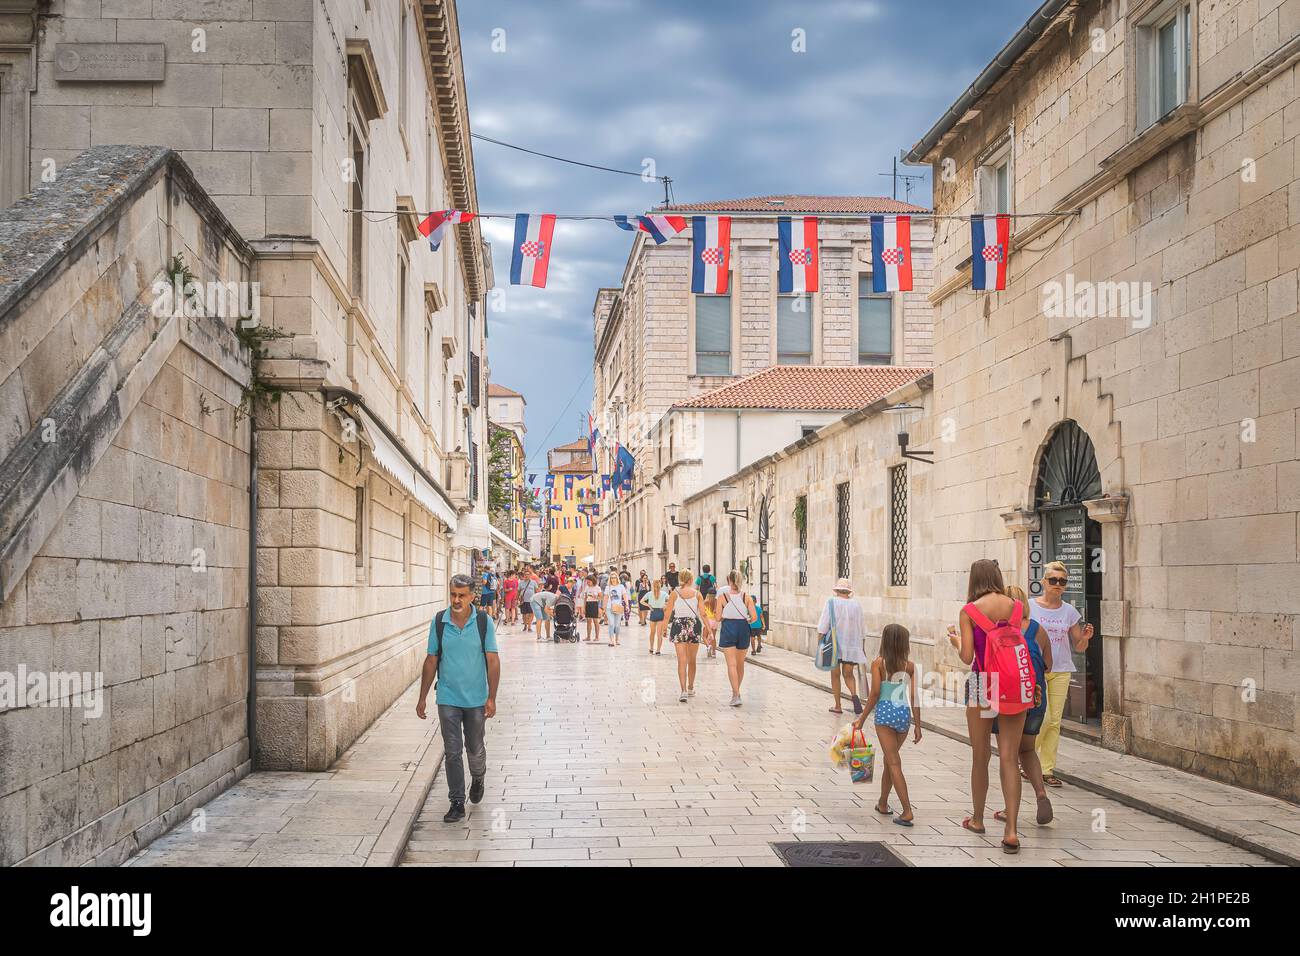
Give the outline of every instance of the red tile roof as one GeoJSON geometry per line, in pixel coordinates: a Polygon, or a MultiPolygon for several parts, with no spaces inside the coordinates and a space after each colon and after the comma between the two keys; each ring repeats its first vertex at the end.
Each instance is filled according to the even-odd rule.
{"type": "Polygon", "coordinates": [[[593,471],[593,464],[590,457],[583,457],[566,464],[557,466],[549,471],[553,474],[583,474],[590,475],[593,471]]]}
{"type": "Polygon", "coordinates": [[[577,439],[572,442],[551,449],[558,452],[565,451],[578,451],[589,452],[588,439],[577,439]]]}
{"type": "Polygon", "coordinates": [[[688,409],[731,409],[740,408],[806,410],[853,410],[864,407],[902,386],[930,372],[931,368],[886,366],[825,366],[779,365],[763,370],[696,396],[675,406],[688,409]]]}
{"type": "Polygon", "coordinates": [[[488,388],[488,393],[489,397],[518,397],[523,398],[522,394],[502,385],[500,385],[494,382],[490,382],[488,388]]]}
{"type": "Polygon", "coordinates": [[[768,212],[777,215],[784,213],[919,213],[928,211],[923,207],[885,197],[857,196],[772,195],[697,203],[675,204],[662,211],[768,212]]]}

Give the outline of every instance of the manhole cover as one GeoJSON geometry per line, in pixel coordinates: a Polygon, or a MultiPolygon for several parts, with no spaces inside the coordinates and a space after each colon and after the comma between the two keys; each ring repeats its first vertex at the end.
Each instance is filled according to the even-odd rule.
{"type": "Polygon", "coordinates": [[[789,867],[904,867],[908,864],[892,851],[887,844],[879,842],[796,842],[771,844],[789,867]]]}

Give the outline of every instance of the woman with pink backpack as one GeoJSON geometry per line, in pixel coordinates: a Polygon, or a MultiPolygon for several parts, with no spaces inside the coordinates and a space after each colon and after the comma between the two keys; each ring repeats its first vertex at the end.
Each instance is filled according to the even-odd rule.
{"type": "Polygon", "coordinates": [[[985,831],[983,820],[989,782],[988,775],[993,720],[998,719],[999,774],[1006,808],[1002,844],[1003,852],[1014,855],[1020,848],[1016,827],[1021,794],[1018,758],[1027,711],[1035,704],[1036,677],[1024,634],[1030,619],[1023,603],[1007,596],[998,562],[982,558],[971,565],[966,604],[960,612],[958,628],[949,627],[949,638],[964,663],[973,667],[965,688],[968,731],[972,748],[971,782],[973,813],[961,823],[964,828],[982,835],[985,831]]]}

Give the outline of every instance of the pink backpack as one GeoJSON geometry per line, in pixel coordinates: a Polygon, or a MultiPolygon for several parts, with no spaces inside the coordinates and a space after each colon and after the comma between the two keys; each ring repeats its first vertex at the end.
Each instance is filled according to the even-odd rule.
{"type": "Polygon", "coordinates": [[[977,608],[974,603],[967,604],[964,608],[971,620],[986,632],[986,643],[979,669],[985,676],[988,707],[999,714],[1014,715],[1031,708],[1035,700],[1036,676],[1027,644],[1020,628],[1023,612],[1022,603],[1016,600],[1010,620],[994,623],[977,608]]]}

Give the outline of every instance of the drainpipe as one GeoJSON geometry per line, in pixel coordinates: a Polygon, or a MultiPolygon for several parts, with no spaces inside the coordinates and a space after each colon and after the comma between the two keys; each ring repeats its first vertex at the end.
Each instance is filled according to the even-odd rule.
{"type": "Polygon", "coordinates": [[[254,759],[255,749],[256,664],[257,598],[257,531],[258,509],[257,454],[257,433],[251,415],[249,419],[250,437],[250,463],[249,520],[248,617],[249,639],[247,713],[247,732],[250,762],[254,759]]]}
{"type": "Polygon", "coordinates": [[[736,409],[734,413],[735,417],[735,427],[734,431],[735,439],[735,466],[732,473],[741,471],[741,434],[742,414],[740,410],[736,409]]]}

